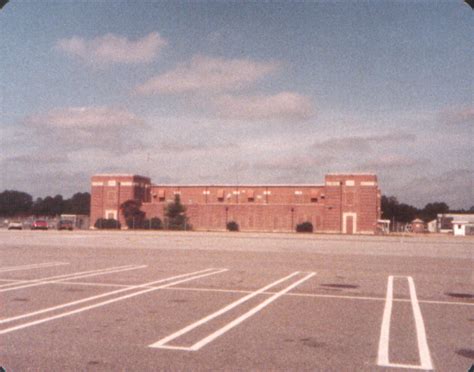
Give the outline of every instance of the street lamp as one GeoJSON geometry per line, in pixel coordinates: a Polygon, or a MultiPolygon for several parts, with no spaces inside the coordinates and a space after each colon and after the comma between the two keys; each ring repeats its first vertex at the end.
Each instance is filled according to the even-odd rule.
{"type": "Polygon", "coordinates": [[[291,231],[295,230],[294,229],[294,208],[291,208],[291,231]]]}

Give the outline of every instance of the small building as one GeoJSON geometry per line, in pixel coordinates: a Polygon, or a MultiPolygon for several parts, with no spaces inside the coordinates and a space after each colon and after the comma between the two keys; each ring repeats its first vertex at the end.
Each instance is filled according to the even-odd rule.
{"type": "Polygon", "coordinates": [[[453,233],[455,236],[459,236],[474,235],[474,222],[470,222],[466,220],[453,220],[452,225],[453,223],[453,233]]]}
{"type": "Polygon", "coordinates": [[[457,223],[459,226],[459,222],[467,226],[464,228],[456,228],[459,230],[461,229],[469,231],[471,225],[474,225],[474,214],[470,213],[446,213],[442,214],[437,214],[437,232],[446,233],[450,233],[454,234],[454,225],[457,223]]]}
{"type": "Polygon", "coordinates": [[[391,221],[387,219],[378,219],[377,222],[377,233],[382,234],[388,234],[390,231],[390,225],[391,221]]]}
{"type": "Polygon", "coordinates": [[[437,220],[435,219],[431,221],[430,221],[426,224],[427,226],[427,231],[430,233],[434,233],[438,232],[437,229],[437,220]]]}
{"type": "Polygon", "coordinates": [[[421,219],[417,218],[411,222],[412,230],[413,233],[424,233],[425,231],[425,224],[421,219]]]}

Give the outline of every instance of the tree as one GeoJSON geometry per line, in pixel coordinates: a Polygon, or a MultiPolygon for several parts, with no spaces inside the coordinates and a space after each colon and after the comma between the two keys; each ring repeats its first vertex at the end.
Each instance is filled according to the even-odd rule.
{"type": "Polygon", "coordinates": [[[56,195],[55,197],[47,196],[45,199],[39,198],[34,202],[32,209],[32,213],[37,216],[56,216],[62,214],[64,209],[65,203],[61,195],[56,195]]]}
{"type": "Polygon", "coordinates": [[[6,190],[0,194],[0,216],[11,217],[19,215],[25,215],[29,213],[32,206],[33,202],[32,196],[26,193],[12,190],[6,190]]]}
{"type": "Polygon", "coordinates": [[[88,192],[80,193],[81,192],[74,194],[71,198],[66,200],[64,204],[64,209],[63,213],[83,215],[90,215],[90,201],[91,197],[88,192]]]}
{"type": "Polygon", "coordinates": [[[180,197],[178,193],[175,196],[174,202],[170,203],[166,206],[165,214],[167,221],[168,229],[173,230],[186,230],[188,227],[188,221],[185,213],[186,209],[184,205],[181,204],[180,197]]]}
{"type": "Polygon", "coordinates": [[[431,221],[436,218],[438,214],[444,214],[449,212],[449,207],[446,203],[442,202],[435,202],[433,203],[429,203],[420,211],[420,215],[422,219],[426,222],[427,222],[431,221]]]}
{"type": "Polygon", "coordinates": [[[416,217],[419,212],[417,208],[407,204],[399,203],[396,197],[392,196],[386,197],[388,196],[383,195],[381,199],[382,218],[397,222],[408,223],[412,221],[416,217]]]}
{"type": "Polygon", "coordinates": [[[131,199],[126,201],[120,205],[120,209],[125,219],[126,223],[129,228],[140,228],[142,227],[145,214],[144,212],[140,210],[141,202],[133,199],[131,199]]]}
{"type": "Polygon", "coordinates": [[[393,220],[396,215],[397,215],[397,211],[399,204],[399,203],[396,197],[392,196],[387,197],[389,196],[382,195],[381,200],[381,204],[382,218],[384,219],[393,220]]]}

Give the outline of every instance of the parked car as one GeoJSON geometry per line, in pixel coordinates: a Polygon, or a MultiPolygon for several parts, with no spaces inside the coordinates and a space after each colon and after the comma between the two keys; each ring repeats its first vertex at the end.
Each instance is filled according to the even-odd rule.
{"type": "Polygon", "coordinates": [[[69,220],[60,220],[57,226],[57,229],[60,230],[67,230],[72,231],[74,226],[73,227],[73,222],[69,220]]]}
{"type": "Polygon", "coordinates": [[[43,220],[36,220],[32,223],[31,228],[33,230],[48,230],[48,225],[47,221],[43,220]]]}
{"type": "Polygon", "coordinates": [[[21,222],[14,221],[10,221],[8,225],[8,230],[12,230],[14,229],[18,230],[22,230],[23,226],[21,222]]]}

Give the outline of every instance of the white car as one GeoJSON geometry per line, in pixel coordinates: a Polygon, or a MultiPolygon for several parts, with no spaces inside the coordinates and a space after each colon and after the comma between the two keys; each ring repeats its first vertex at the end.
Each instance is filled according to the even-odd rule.
{"type": "Polygon", "coordinates": [[[17,230],[22,230],[23,226],[21,222],[11,221],[8,225],[8,230],[16,229],[17,230]]]}

